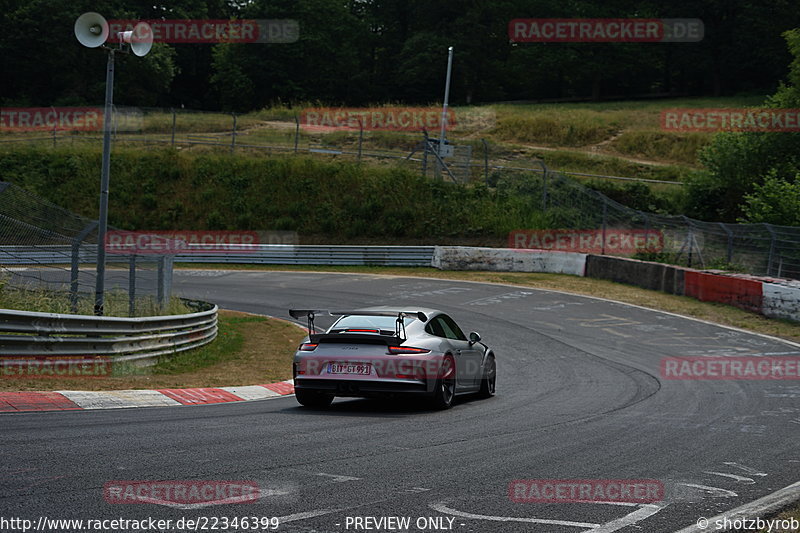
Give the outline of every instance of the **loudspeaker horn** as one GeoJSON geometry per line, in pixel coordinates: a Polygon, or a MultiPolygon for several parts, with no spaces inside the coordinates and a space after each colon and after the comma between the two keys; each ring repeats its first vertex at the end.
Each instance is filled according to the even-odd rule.
{"type": "Polygon", "coordinates": [[[133,54],[140,57],[144,56],[151,50],[153,42],[153,34],[150,26],[144,22],[139,22],[132,31],[121,32],[118,34],[121,41],[129,44],[133,54]]]}
{"type": "Polygon", "coordinates": [[[98,47],[105,43],[108,37],[109,31],[109,26],[105,18],[99,14],[94,12],[88,12],[81,15],[76,21],[74,27],[74,33],[78,41],[83,45],[90,48],[98,47]]]}

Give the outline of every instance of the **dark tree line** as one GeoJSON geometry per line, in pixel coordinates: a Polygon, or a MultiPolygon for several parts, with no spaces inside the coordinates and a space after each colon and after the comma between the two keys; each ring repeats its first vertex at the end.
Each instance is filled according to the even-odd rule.
{"type": "Polygon", "coordinates": [[[800,24],[800,5],[794,0],[604,0],[169,0],[0,0],[0,63],[1,69],[0,106],[76,105],[103,101],[105,54],[79,46],[72,34],[74,20],[84,11],[97,11],[110,19],[153,18],[207,18],[296,19],[300,25],[300,41],[290,44],[158,44],[147,58],[123,57],[118,68],[116,99],[120,104],[248,111],[278,102],[365,105],[384,102],[429,103],[442,98],[447,46],[456,47],[451,98],[457,104],[510,100],[624,97],[660,93],[715,96],[745,92],[772,93],[791,59],[781,33],[800,24]],[[705,23],[705,39],[698,43],[509,43],[507,28],[511,18],[642,18],[699,18],[705,23]]]}

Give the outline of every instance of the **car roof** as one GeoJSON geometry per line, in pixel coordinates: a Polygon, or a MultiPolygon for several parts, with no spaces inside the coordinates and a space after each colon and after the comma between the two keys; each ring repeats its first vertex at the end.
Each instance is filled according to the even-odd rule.
{"type": "Polygon", "coordinates": [[[394,313],[407,312],[423,312],[429,320],[433,316],[444,313],[442,311],[435,309],[409,305],[407,306],[398,307],[392,306],[376,306],[354,310],[353,316],[359,311],[363,311],[367,313],[371,311],[373,312],[377,311],[394,313]]]}

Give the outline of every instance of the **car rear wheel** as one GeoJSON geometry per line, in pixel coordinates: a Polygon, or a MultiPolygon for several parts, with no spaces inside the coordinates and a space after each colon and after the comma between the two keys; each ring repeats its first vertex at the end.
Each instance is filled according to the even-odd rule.
{"type": "Polygon", "coordinates": [[[295,389],[295,396],[298,402],[305,407],[320,408],[328,407],[332,402],[335,395],[322,393],[317,391],[312,391],[299,389],[295,389]]]}
{"type": "Polygon", "coordinates": [[[437,380],[433,398],[433,406],[437,409],[443,410],[448,409],[452,406],[455,394],[456,374],[455,361],[451,355],[446,355],[442,361],[440,376],[437,380]]]}
{"type": "Polygon", "coordinates": [[[478,396],[481,398],[488,398],[494,396],[496,392],[496,363],[493,355],[488,357],[478,396]]]}

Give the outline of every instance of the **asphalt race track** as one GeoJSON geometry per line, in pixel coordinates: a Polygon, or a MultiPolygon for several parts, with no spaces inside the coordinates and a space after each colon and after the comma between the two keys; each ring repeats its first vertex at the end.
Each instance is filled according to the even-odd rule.
{"type": "Polygon", "coordinates": [[[800,480],[800,381],[705,381],[660,379],[660,359],[671,356],[800,356],[798,346],[684,318],[607,301],[510,286],[383,276],[309,273],[176,271],[174,287],[181,295],[205,299],[226,308],[288,318],[289,307],[340,309],[389,304],[438,308],[449,312],[466,331],[477,330],[498,355],[498,395],[490,400],[460,399],[452,410],[437,413],[419,406],[354,399],[337,399],[329,410],[303,410],[292,397],[251,402],[191,407],[11,414],[0,416],[0,515],[5,517],[100,518],[282,517],[278,531],[303,532],[367,531],[352,527],[354,517],[411,517],[409,531],[434,531],[433,525],[459,532],[672,532],[769,494],[800,480]],[[103,500],[103,484],[115,480],[249,480],[258,483],[263,495],[257,503],[217,506],[112,505],[103,500]],[[665,499],[655,504],[515,503],[509,499],[509,483],[519,479],[653,479],[664,483],[665,499]],[[417,519],[438,518],[418,530],[417,519]]]}

